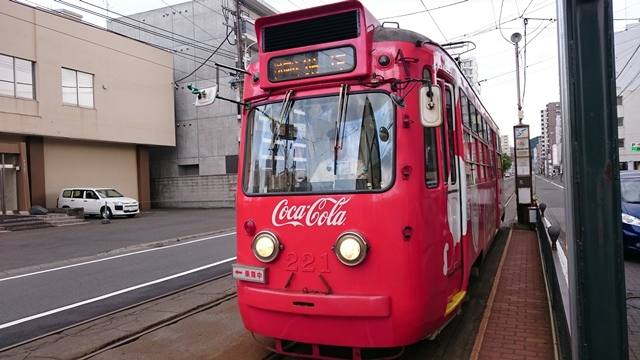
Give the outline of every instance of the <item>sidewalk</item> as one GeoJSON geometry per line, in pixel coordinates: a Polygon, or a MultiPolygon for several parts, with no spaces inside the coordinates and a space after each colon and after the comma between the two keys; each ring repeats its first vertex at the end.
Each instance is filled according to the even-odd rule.
{"type": "Polygon", "coordinates": [[[471,357],[472,360],[512,359],[535,360],[551,360],[555,358],[549,309],[538,245],[537,235],[535,231],[519,229],[519,225],[514,225],[501,261],[480,327],[471,357]]]}

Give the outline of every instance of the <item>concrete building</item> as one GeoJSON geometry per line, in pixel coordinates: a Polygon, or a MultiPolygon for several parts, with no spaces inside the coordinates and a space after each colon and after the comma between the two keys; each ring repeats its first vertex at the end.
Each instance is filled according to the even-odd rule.
{"type": "Polygon", "coordinates": [[[76,186],[100,186],[115,187],[124,194],[139,199],[142,210],[150,207],[149,146],[174,146],[176,126],[174,121],[173,56],[169,53],[83,22],[71,12],[57,13],[6,0],[0,0],[0,131],[0,172],[1,180],[0,203],[5,211],[27,210],[33,205],[55,207],[60,188],[76,186]]]}
{"type": "Polygon", "coordinates": [[[468,58],[462,58],[459,60],[459,64],[462,71],[469,81],[472,87],[479,96],[482,90],[481,89],[478,71],[478,65],[476,60],[473,56],[468,58]]]}
{"type": "Polygon", "coordinates": [[[501,146],[501,153],[504,154],[511,156],[509,150],[512,144],[510,140],[510,139],[509,135],[502,135],[500,136],[501,146]]]}
{"type": "Polygon", "coordinates": [[[640,170],[640,99],[638,95],[640,83],[639,79],[640,69],[640,55],[637,50],[640,45],[640,23],[626,26],[626,30],[615,34],[616,75],[618,139],[620,170],[640,170]]]}
{"type": "MultiPolygon", "coordinates": [[[[151,174],[151,189],[153,204],[158,207],[230,207],[235,205],[235,192],[237,180],[240,122],[238,105],[224,100],[217,100],[210,106],[194,107],[195,96],[186,88],[189,83],[200,89],[210,87],[216,83],[216,63],[235,67],[238,53],[234,31],[235,11],[235,1],[215,0],[199,0],[166,7],[108,21],[106,26],[112,31],[174,51],[175,113],[176,147],[155,147],[150,150],[151,174]]],[[[247,0],[242,2],[242,28],[245,32],[241,40],[244,63],[256,52],[252,20],[260,16],[275,14],[276,10],[260,0],[247,0]]],[[[224,98],[239,100],[238,77],[233,76],[229,70],[220,68],[218,94],[224,98]]]]}
{"type": "Polygon", "coordinates": [[[561,121],[561,110],[559,102],[551,102],[546,105],[545,109],[541,110],[541,133],[540,142],[541,146],[540,151],[540,160],[544,163],[543,168],[543,173],[548,175],[552,173],[554,168],[559,171],[561,160],[561,151],[557,150],[561,147],[562,136],[561,121]],[[555,145],[556,151],[553,151],[555,145]]]}

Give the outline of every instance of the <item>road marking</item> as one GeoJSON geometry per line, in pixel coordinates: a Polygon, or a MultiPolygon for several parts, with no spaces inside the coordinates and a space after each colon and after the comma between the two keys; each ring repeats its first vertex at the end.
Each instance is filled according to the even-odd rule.
{"type": "Polygon", "coordinates": [[[564,187],[553,182],[548,180],[548,179],[545,178],[538,175],[536,175],[536,177],[541,179],[560,188],[563,189],[564,189],[564,187]]]}
{"type": "Polygon", "coordinates": [[[90,299],[79,302],[44,312],[20,319],[8,323],[0,324],[0,329],[7,328],[22,323],[60,312],[111,297],[147,286],[151,285],[176,278],[185,275],[236,260],[236,256],[228,259],[223,260],[196,268],[183,272],[145,283],[141,284],[114,292],[90,299]]]}
{"type": "Polygon", "coordinates": [[[229,233],[218,235],[181,243],[165,246],[158,248],[148,249],[130,253],[118,255],[101,259],[93,260],[76,264],[68,265],[51,269],[38,271],[34,272],[10,277],[6,278],[0,279],[0,282],[21,278],[45,273],[71,268],[79,266],[91,264],[115,259],[123,257],[135,255],[143,253],[155,251],[168,249],[174,247],[181,246],[203,241],[210,240],[230,235],[236,234],[236,232],[229,233]]]}
{"type": "Polygon", "coordinates": [[[505,209],[507,207],[509,203],[513,198],[515,196],[515,192],[513,193],[512,194],[507,201],[505,205],[505,209]]]}

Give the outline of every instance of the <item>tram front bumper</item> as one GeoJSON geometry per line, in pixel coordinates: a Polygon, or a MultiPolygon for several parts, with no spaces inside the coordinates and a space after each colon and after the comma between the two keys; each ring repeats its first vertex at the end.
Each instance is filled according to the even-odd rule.
{"type": "Polygon", "coordinates": [[[387,317],[391,315],[391,297],[384,295],[345,295],[308,293],[310,294],[295,293],[270,289],[264,289],[248,286],[238,286],[238,300],[240,305],[271,311],[297,314],[342,317],[387,317]]]}

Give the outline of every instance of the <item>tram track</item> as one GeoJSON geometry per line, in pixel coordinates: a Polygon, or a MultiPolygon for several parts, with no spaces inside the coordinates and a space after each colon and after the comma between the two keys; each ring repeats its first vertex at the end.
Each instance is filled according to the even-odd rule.
{"type": "MultiPolygon", "coordinates": [[[[118,347],[134,341],[145,335],[171,325],[184,319],[199,313],[216,307],[230,300],[235,299],[237,295],[235,291],[224,294],[221,296],[199,304],[174,315],[163,318],[153,323],[142,326],[137,330],[113,339],[107,340],[102,344],[89,350],[76,359],[88,359],[98,354],[118,347]]],[[[134,309],[173,297],[181,293],[196,289],[226,278],[230,278],[231,273],[229,272],[224,274],[173,290],[167,293],[135,303],[119,309],[64,327],[0,349],[0,354],[22,347],[27,347],[35,342],[73,330],[94,322],[98,322],[134,309]]]]}

